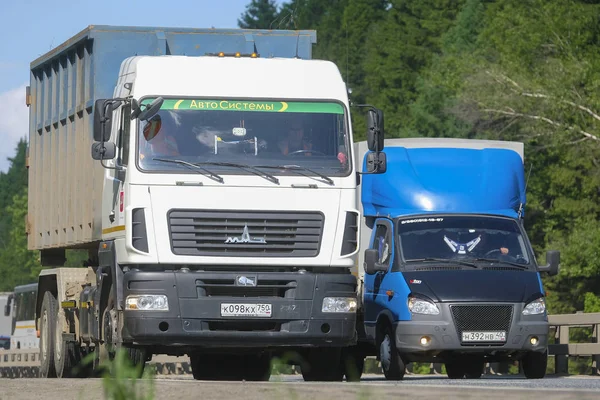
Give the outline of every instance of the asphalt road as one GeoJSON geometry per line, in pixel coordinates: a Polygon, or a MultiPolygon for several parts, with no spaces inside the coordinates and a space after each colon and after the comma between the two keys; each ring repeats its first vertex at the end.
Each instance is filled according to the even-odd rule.
{"type": "MultiPolygon", "coordinates": [[[[282,399],[332,399],[357,400],[376,398],[395,398],[428,399],[436,398],[464,400],[469,399],[483,399],[490,400],[511,398],[526,399],[592,399],[597,400],[600,396],[600,377],[550,377],[540,380],[528,380],[513,376],[487,376],[477,380],[450,380],[443,376],[406,376],[404,380],[399,382],[389,382],[377,375],[365,375],[361,383],[311,383],[303,382],[301,376],[294,375],[280,376],[273,376],[271,382],[266,383],[244,382],[207,382],[195,381],[188,376],[172,376],[157,376],[154,391],[156,399],[230,399],[259,400],[282,399]]],[[[0,379],[0,400],[16,399],[39,400],[59,399],[63,400],[77,399],[94,400],[105,399],[103,381],[99,379],[0,379]]],[[[135,399],[131,395],[125,398],[135,399]]]]}

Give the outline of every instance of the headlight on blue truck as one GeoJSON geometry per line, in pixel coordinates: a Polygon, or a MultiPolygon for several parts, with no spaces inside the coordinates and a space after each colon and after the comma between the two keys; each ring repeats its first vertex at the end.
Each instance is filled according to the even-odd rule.
{"type": "Polygon", "coordinates": [[[322,313],[349,313],[356,312],[357,306],[357,299],[350,297],[324,297],[322,305],[322,313]]]}
{"type": "Polygon", "coordinates": [[[440,311],[436,305],[431,301],[418,297],[410,295],[408,299],[408,307],[411,313],[416,314],[434,315],[438,315],[440,311]]]}
{"type": "Polygon", "coordinates": [[[168,299],[166,295],[157,295],[149,294],[147,295],[129,295],[126,299],[126,309],[129,310],[152,311],[169,311],[168,299]]]}
{"type": "Polygon", "coordinates": [[[536,315],[543,314],[546,310],[545,301],[543,297],[537,299],[532,301],[525,306],[522,312],[523,315],[536,315]]]}

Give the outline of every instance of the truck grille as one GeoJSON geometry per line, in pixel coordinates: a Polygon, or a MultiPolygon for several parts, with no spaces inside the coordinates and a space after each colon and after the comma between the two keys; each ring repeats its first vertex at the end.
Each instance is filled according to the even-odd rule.
{"type": "MultiPolygon", "coordinates": [[[[454,322],[458,333],[459,341],[461,340],[463,331],[506,331],[507,335],[510,329],[513,313],[513,305],[455,305],[450,306],[454,322]]],[[[489,345],[489,343],[477,343],[480,345],[489,345]]]]}
{"type": "Polygon", "coordinates": [[[221,279],[205,279],[196,281],[196,286],[200,291],[199,295],[203,297],[240,297],[257,298],[266,297],[289,298],[294,298],[297,282],[294,280],[270,280],[258,279],[255,286],[236,286],[234,279],[226,278],[221,279]]]}
{"type": "Polygon", "coordinates": [[[177,255],[207,256],[258,257],[314,257],[319,254],[324,218],[323,214],[312,212],[221,211],[199,210],[171,210],[168,214],[168,220],[172,252],[177,255]]]}

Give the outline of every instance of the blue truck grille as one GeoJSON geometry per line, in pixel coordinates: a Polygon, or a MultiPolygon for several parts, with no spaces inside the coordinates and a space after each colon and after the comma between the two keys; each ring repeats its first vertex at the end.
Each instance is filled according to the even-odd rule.
{"type": "Polygon", "coordinates": [[[324,214],[312,212],[285,212],[239,211],[187,210],[171,210],[168,214],[168,220],[172,252],[177,255],[200,256],[261,257],[316,257],[319,253],[324,221],[324,214]]]}
{"type": "MultiPolygon", "coordinates": [[[[508,336],[513,316],[513,305],[450,305],[452,315],[460,342],[463,331],[505,331],[508,336]]],[[[489,343],[475,343],[472,345],[489,345],[489,343]]],[[[497,343],[501,345],[504,343],[497,343]]]]}

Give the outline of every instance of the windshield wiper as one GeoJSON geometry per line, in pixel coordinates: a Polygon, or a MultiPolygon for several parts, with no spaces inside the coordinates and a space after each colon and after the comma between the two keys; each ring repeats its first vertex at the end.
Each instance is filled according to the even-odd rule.
{"type": "Polygon", "coordinates": [[[424,258],[407,260],[406,262],[408,263],[417,262],[437,262],[454,264],[458,264],[471,267],[474,268],[478,268],[476,264],[469,262],[460,260],[456,260],[441,258],[434,258],[430,257],[428,258],[424,258]]]}
{"type": "Polygon", "coordinates": [[[246,169],[251,171],[257,175],[262,177],[276,184],[279,184],[279,179],[272,175],[260,170],[256,167],[244,164],[231,163],[227,162],[201,162],[197,163],[193,163],[194,166],[203,165],[224,166],[240,168],[241,169],[246,169]]]}
{"type": "Polygon", "coordinates": [[[305,171],[312,173],[318,176],[324,180],[330,185],[334,185],[334,181],[327,176],[319,173],[313,170],[306,167],[295,165],[274,165],[276,166],[268,165],[261,166],[256,166],[257,168],[280,169],[286,170],[305,171]]]}
{"type": "Polygon", "coordinates": [[[173,159],[153,158],[153,160],[164,162],[173,163],[187,166],[220,183],[224,183],[223,178],[219,175],[212,172],[206,169],[194,164],[183,160],[173,159]]]}
{"type": "Polygon", "coordinates": [[[513,266],[518,267],[522,269],[526,269],[529,268],[525,265],[513,262],[501,260],[493,258],[475,258],[474,261],[481,261],[493,263],[507,264],[513,266]]]}

